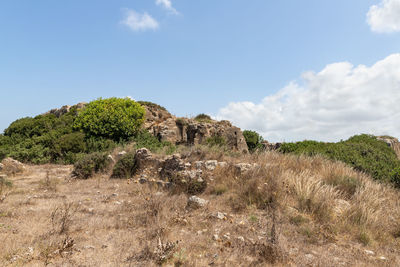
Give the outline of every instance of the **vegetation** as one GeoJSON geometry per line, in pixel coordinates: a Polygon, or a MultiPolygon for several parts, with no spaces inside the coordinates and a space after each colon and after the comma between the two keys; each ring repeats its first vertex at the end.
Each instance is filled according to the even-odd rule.
{"type": "Polygon", "coordinates": [[[400,167],[400,163],[394,151],[385,143],[370,135],[363,134],[351,137],[347,140],[336,143],[328,143],[312,141],[307,141],[292,143],[286,143],[281,146],[280,151],[284,153],[304,154],[309,156],[322,155],[334,160],[338,160],[348,164],[357,170],[368,173],[375,179],[381,181],[392,181],[395,185],[399,186],[400,182],[400,176],[396,171],[400,167]]]}
{"type": "Polygon", "coordinates": [[[165,150],[167,154],[175,152],[175,146],[167,142],[161,142],[146,131],[141,130],[141,126],[144,120],[145,109],[140,105],[157,105],[149,102],[136,102],[127,98],[108,98],[95,100],[86,105],[84,109],[71,108],[69,112],[58,117],[53,114],[45,114],[34,117],[26,117],[13,122],[0,137],[0,161],[6,157],[11,157],[22,162],[38,164],[50,163],[73,164],[88,154],[96,152],[109,152],[118,146],[134,141],[138,147],[146,147],[153,151],[165,150]]]}
{"type": "Polygon", "coordinates": [[[211,147],[215,146],[219,147],[223,147],[226,146],[226,139],[224,137],[215,135],[215,136],[210,137],[206,139],[206,144],[211,147]]]}
{"type": "Polygon", "coordinates": [[[95,153],[89,154],[85,156],[81,159],[77,161],[74,165],[73,175],[79,178],[83,179],[87,179],[93,176],[94,174],[99,173],[105,172],[109,167],[111,163],[111,160],[106,153],[102,153],[96,152],[95,153]]]}
{"type": "Polygon", "coordinates": [[[129,152],[122,156],[118,161],[114,167],[113,170],[111,178],[128,178],[132,177],[135,173],[137,168],[137,166],[135,158],[135,152],[129,152]]]}
{"type": "Polygon", "coordinates": [[[200,122],[211,122],[212,120],[212,119],[209,115],[202,113],[200,114],[199,114],[193,119],[200,122]]]}
{"type": "Polygon", "coordinates": [[[159,109],[165,111],[167,111],[166,108],[155,103],[147,101],[138,101],[136,102],[143,106],[147,106],[147,107],[159,109]]]}
{"type": "Polygon", "coordinates": [[[89,136],[102,137],[111,139],[118,142],[118,141],[123,140],[135,135],[139,131],[142,124],[144,122],[145,110],[140,104],[128,98],[120,99],[122,98],[117,98],[101,99],[90,102],[83,111],[79,113],[74,123],[74,128],[83,131],[89,136]]]}
{"type": "Polygon", "coordinates": [[[245,130],[243,133],[245,139],[249,150],[251,152],[253,152],[262,147],[262,145],[261,143],[263,140],[262,136],[256,132],[255,131],[245,130]]]}

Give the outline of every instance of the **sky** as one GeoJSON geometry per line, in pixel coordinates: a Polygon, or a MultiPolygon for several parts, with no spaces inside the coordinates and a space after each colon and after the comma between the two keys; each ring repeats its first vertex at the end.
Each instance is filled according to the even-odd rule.
{"type": "Polygon", "coordinates": [[[150,101],[160,104],[177,116],[194,116],[200,113],[207,113],[217,119],[227,119],[243,129],[255,130],[271,142],[304,140],[337,141],[361,133],[400,136],[400,0],[305,0],[301,1],[287,0],[217,0],[73,0],[65,1],[43,0],[1,0],[0,5],[0,132],[18,118],[40,114],[54,108],[114,96],[150,101]]]}

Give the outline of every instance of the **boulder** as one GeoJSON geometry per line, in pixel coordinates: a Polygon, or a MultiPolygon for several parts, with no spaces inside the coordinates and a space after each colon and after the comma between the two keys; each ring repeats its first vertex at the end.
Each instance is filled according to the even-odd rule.
{"type": "Polygon", "coordinates": [[[400,159],[400,143],[398,139],[390,136],[378,136],[377,139],[384,142],[390,147],[394,150],[398,158],[400,159]]]}
{"type": "Polygon", "coordinates": [[[14,174],[21,173],[25,170],[25,165],[20,162],[11,158],[5,158],[1,163],[3,166],[3,171],[10,174],[14,174]]]}
{"type": "Polygon", "coordinates": [[[175,154],[173,155],[168,157],[162,162],[161,163],[161,169],[160,173],[161,177],[166,178],[173,176],[178,172],[184,171],[185,169],[185,162],[181,159],[181,155],[179,154],[175,154]]]}
{"type": "Polygon", "coordinates": [[[206,200],[198,197],[196,196],[191,196],[188,200],[187,206],[190,208],[194,208],[195,209],[203,207],[208,204],[209,201],[206,200]]]}

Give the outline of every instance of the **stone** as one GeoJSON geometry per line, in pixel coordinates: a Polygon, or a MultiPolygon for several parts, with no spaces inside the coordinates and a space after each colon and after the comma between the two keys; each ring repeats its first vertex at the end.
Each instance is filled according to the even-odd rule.
{"type": "Polygon", "coordinates": [[[7,173],[15,174],[24,172],[25,170],[25,165],[20,162],[9,157],[10,158],[6,158],[1,162],[3,166],[3,171],[7,173]]]}
{"type": "Polygon", "coordinates": [[[216,168],[218,163],[217,160],[209,160],[205,162],[205,166],[207,170],[211,170],[211,171],[215,169],[216,168]]]}
{"type": "Polygon", "coordinates": [[[204,163],[202,162],[204,161],[196,161],[195,163],[196,169],[201,169],[202,168],[204,163]]]}
{"type": "Polygon", "coordinates": [[[253,166],[252,164],[244,163],[239,163],[234,165],[235,168],[237,173],[241,174],[250,170],[253,166]]]}
{"type": "Polygon", "coordinates": [[[374,252],[370,250],[364,250],[364,252],[368,255],[375,255],[375,252],[374,252]]]}
{"type": "Polygon", "coordinates": [[[220,239],[218,234],[214,234],[212,239],[215,241],[219,241],[220,239]]]}
{"type": "Polygon", "coordinates": [[[144,184],[148,182],[148,180],[146,178],[142,177],[140,179],[139,177],[139,182],[140,184],[144,184]]]}
{"type": "Polygon", "coordinates": [[[190,196],[188,200],[187,206],[191,208],[200,208],[206,206],[209,201],[206,200],[198,197],[196,196],[190,196]]]}
{"type": "Polygon", "coordinates": [[[215,218],[222,220],[226,219],[226,214],[225,214],[221,212],[217,212],[215,215],[215,218]]]}
{"type": "Polygon", "coordinates": [[[226,162],[218,162],[218,167],[224,168],[228,166],[228,163],[226,162]]]}
{"type": "Polygon", "coordinates": [[[174,175],[178,172],[186,170],[185,169],[185,162],[181,159],[181,155],[179,154],[174,154],[174,155],[167,157],[161,164],[162,169],[160,173],[161,177],[166,178],[168,178],[174,175]]]}
{"type": "Polygon", "coordinates": [[[112,155],[108,155],[107,157],[109,161],[112,161],[110,162],[115,163],[115,161],[112,155]]]}
{"type": "Polygon", "coordinates": [[[378,136],[377,139],[378,140],[385,142],[388,146],[394,150],[398,158],[400,159],[400,143],[398,139],[390,136],[378,136]]]}
{"type": "Polygon", "coordinates": [[[122,151],[118,153],[118,156],[121,157],[126,154],[128,153],[126,151],[122,151]]]}
{"type": "Polygon", "coordinates": [[[238,236],[237,239],[238,240],[242,242],[246,242],[245,241],[244,237],[240,236],[238,236]]]}

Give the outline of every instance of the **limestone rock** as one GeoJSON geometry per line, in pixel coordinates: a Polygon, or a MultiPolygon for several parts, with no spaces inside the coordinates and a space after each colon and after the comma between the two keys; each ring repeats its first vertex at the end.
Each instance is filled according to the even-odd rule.
{"type": "Polygon", "coordinates": [[[188,200],[187,206],[191,208],[195,208],[205,207],[203,206],[207,205],[208,201],[204,199],[200,198],[196,196],[191,196],[188,200]]]}
{"type": "Polygon", "coordinates": [[[179,154],[175,154],[173,155],[168,157],[161,163],[162,167],[160,174],[162,177],[167,178],[172,176],[178,172],[185,170],[185,162],[181,159],[181,155],[179,154]]]}
{"type": "Polygon", "coordinates": [[[216,168],[218,163],[217,160],[209,160],[205,162],[205,166],[207,170],[214,170],[216,168]]]}
{"type": "Polygon", "coordinates": [[[25,169],[25,165],[20,162],[11,158],[5,158],[1,163],[3,166],[3,171],[7,173],[15,174],[18,173],[22,173],[25,169]]]}
{"type": "Polygon", "coordinates": [[[384,142],[390,147],[394,150],[398,158],[400,159],[400,143],[398,139],[393,137],[387,136],[378,136],[377,139],[384,142]]]}

